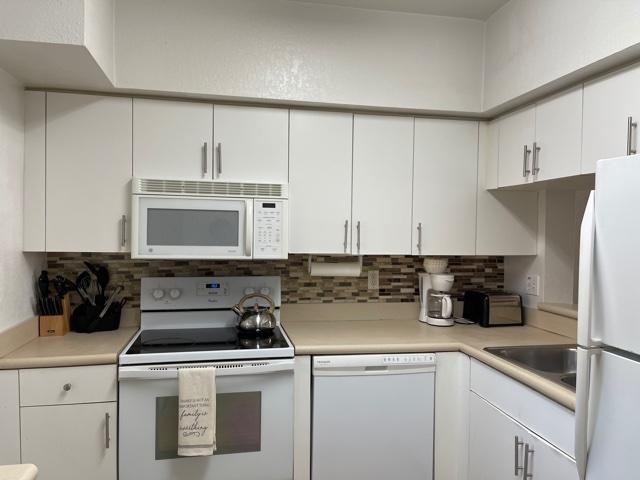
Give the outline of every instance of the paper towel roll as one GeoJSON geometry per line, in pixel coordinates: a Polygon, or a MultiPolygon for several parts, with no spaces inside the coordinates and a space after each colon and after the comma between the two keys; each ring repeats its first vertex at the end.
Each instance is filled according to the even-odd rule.
{"type": "Polygon", "coordinates": [[[355,262],[326,263],[322,262],[310,262],[309,269],[309,274],[312,276],[325,276],[348,277],[359,277],[362,272],[362,264],[359,260],[355,262]]]}

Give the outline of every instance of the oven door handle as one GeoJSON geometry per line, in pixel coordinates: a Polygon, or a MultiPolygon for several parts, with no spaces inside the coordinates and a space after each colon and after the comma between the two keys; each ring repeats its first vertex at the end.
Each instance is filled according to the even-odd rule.
{"type": "Polygon", "coordinates": [[[266,374],[287,371],[293,371],[294,367],[293,359],[281,362],[265,365],[236,366],[222,365],[198,365],[197,367],[193,365],[160,367],[120,367],[118,376],[119,380],[154,380],[177,379],[179,368],[199,368],[208,366],[212,366],[216,367],[216,377],[266,374]]]}

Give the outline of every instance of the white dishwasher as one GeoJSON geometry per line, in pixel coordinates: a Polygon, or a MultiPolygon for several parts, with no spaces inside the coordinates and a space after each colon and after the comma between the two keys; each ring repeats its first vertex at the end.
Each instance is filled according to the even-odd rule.
{"type": "Polygon", "coordinates": [[[312,480],[387,480],[391,479],[414,480],[431,480],[433,475],[434,393],[435,373],[435,354],[383,354],[376,355],[317,356],[313,358],[312,480]]]}

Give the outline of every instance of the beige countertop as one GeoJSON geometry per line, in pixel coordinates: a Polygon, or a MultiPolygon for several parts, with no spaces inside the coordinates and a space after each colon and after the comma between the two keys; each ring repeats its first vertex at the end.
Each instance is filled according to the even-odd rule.
{"type": "Polygon", "coordinates": [[[575,410],[575,393],[568,389],[527,370],[510,363],[484,351],[484,347],[549,344],[569,344],[576,343],[574,339],[532,327],[515,327],[483,328],[476,325],[457,325],[446,328],[429,326],[412,319],[389,319],[385,320],[284,320],[283,325],[289,337],[294,344],[296,355],[353,354],[368,353],[460,351],[492,367],[521,382],[570,409],[575,410]]]}
{"type": "Polygon", "coordinates": [[[0,480],[33,480],[37,477],[38,470],[36,466],[32,464],[20,464],[16,465],[0,465],[0,480]]]}
{"type": "Polygon", "coordinates": [[[578,306],[575,304],[551,303],[538,303],[538,309],[544,311],[572,318],[577,319],[577,312],[578,306]]]}
{"type": "Polygon", "coordinates": [[[15,350],[0,359],[0,369],[9,369],[32,368],[110,364],[116,364],[118,360],[118,355],[137,331],[137,328],[121,328],[115,331],[86,334],[71,332],[63,336],[55,337],[37,337],[15,350]]]}

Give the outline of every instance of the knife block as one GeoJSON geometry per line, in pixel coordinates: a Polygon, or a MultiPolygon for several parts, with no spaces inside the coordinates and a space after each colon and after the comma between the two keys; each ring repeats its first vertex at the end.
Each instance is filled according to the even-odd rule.
{"type": "Polygon", "coordinates": [[[63,315],[55,315],[39,316],[39,336],[62,336],[69,332],[70,328],[70,314],[71,308],[70,299],[70,295],[66,294],[62,300],[62,305],[63,315]]]}

